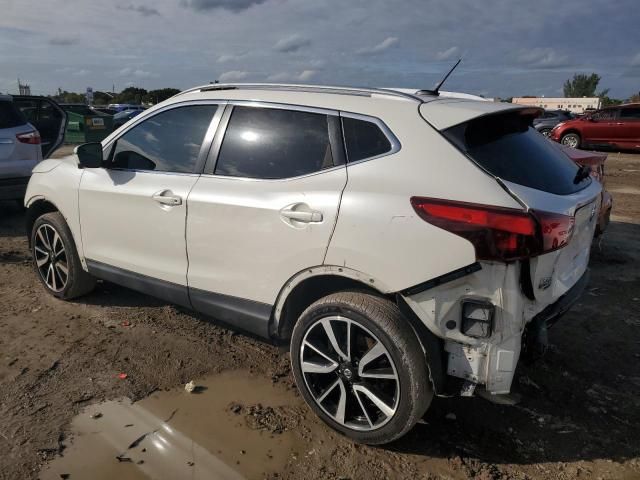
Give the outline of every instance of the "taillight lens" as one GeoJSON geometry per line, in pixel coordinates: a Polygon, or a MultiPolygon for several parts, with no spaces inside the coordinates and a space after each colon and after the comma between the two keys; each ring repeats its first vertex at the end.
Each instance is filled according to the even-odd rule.
{"type": "Polygon", "coordinates": [[[16,134],[16,138],[20,143],[37,145],[41,145],[41,139],[40,135],[38,131],[33,131],[28,133],[16,134]]]}
{"type": "Polygon", "coordinates": [[[477,259],[508,261],[535,256],[560,248],[568,243],[572,235],[574,221],[573,217],[544,212],[526,212],[521,210],[462,202],[420,197],[411,197],[411,204],[418,215],[424,220],[431,224],[467,239],[475,246],[477,259]]]}

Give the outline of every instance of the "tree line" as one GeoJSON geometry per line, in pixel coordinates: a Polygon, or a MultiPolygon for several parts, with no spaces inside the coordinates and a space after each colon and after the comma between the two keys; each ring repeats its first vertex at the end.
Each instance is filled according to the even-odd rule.
{"type": "MultiPolygon", "coordinates": [[[[181,90],[174,88],[165,88],[147,91],[146,89],[135,87],[128,87],[118,93],[113,93],[101,91],[93,91],[93,105],[104,105],[117,103],[136,104],[157,104],[177,94],[181,90]]],[[[60,103],[86,103],[86,93],[80,93],[70,92],[60,89],[57,94],[50,97],[60,103]]]]}

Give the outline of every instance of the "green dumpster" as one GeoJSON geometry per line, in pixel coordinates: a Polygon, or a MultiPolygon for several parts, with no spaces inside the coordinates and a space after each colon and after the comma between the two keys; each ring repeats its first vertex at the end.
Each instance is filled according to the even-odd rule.
{"type": "Polygon", "coordinates": [[[113,117],[109,115],[103,115],[95,113],[87,108],[88,112],[84,112],[80,113],[67,108],[66,111],[68,118],[67,128],[65,134],[65,143],[79,143],[98,142],[102,140],[113,131],[113,117]]]}

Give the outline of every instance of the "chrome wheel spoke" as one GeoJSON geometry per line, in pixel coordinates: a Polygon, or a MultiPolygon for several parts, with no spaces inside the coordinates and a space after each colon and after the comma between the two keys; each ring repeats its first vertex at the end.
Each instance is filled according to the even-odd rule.
{"type": "Polygon", "coordinates": [[[348,353],[345,353],[339,345],[333,329],[331,325],[331,320],[326,318],[321,320],[321,323],[327,336],[332,347],[337,354],[343,359],[349,359],[348,353]]]}
{"type": "Polygon", "coordinates": [[[373,427],[373,423],[370,418],[368,413],[361,399],[358,391],[354,389],[354,394],[365,417],[370,427],[373,427]]]}
{"type": "Polygon", "coordinates": [[[38,267],[39,268],[43,266],[49,262],[49,257],[47,253],[43,253],[44,256],[40,258],[36,257],[36,264],[38,267]]]}
{"type": "Polygon", "coordinates": [[[45,247],[49,250],[50,246],[48,238],[46,238],[46,231],[44,231],[41,226],[41,228],[37,231],[37,236],[45,247]]]}
{"type": "Polygon", "coordinates": [[[378,358],[382,355],[386,355],[386,350],[382,343],[378,341],[374,346],[370,348],[362,358],[358,366],[358,371],[359,375],[364,376],[363,373],[364,368],[370,363],[378,358]]]}
{"type": "MultiPolygon", "coordinates": [[[[60,262],[57,262],[55,266],[56,270],[58,273],[58,275],[63,274],[66,281],[66,277],[68,276],[68,270],[67,266],[60,262]]],[[[61,279],[62,281],[62,276],[61,279]]]]}
{"type": "Polygon", "coordinates": [[[367,387],[363,385],[354,385],[354,390],[363,394],[368,397],[368,398],[385,416],[390,417],[395,413],[395,408],[391,407],[388,405],[367,387]]]}
{"type": "Polygon", "coordinates": [[[336,411],[335,417],[338,422],[345,425],[346,403],[346,399],[347,395],[345,386],[341,378],[338,379],[339,384],[340,394],[336,411]]]}

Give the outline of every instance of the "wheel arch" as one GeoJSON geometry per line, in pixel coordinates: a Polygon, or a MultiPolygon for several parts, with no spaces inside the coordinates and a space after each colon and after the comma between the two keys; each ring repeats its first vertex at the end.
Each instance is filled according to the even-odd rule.
{"type": "Polygon", "coordinates": [[[296,274],[290,278],[280,291],[274,306],[270,331],[271,335],[278,340],[286,340],[290,338],[293,327],[302,312],[315,301],[329,294],[346,290],[362,290],[394,301],[394,295],[383,283],[369,276],[362,272],[345,267],[324,265],[308,268],[296,274]]]}
{"type": "Polygon", "coordinates": [[[38,196],[30,199],[26,206],[27,209],[25,217],[25,230],[29,245],[31,248],[31,234],[34,223],[41,215],[54,212],[60,212],[59,208],[54,203],[42,196],[38,196]]]}

